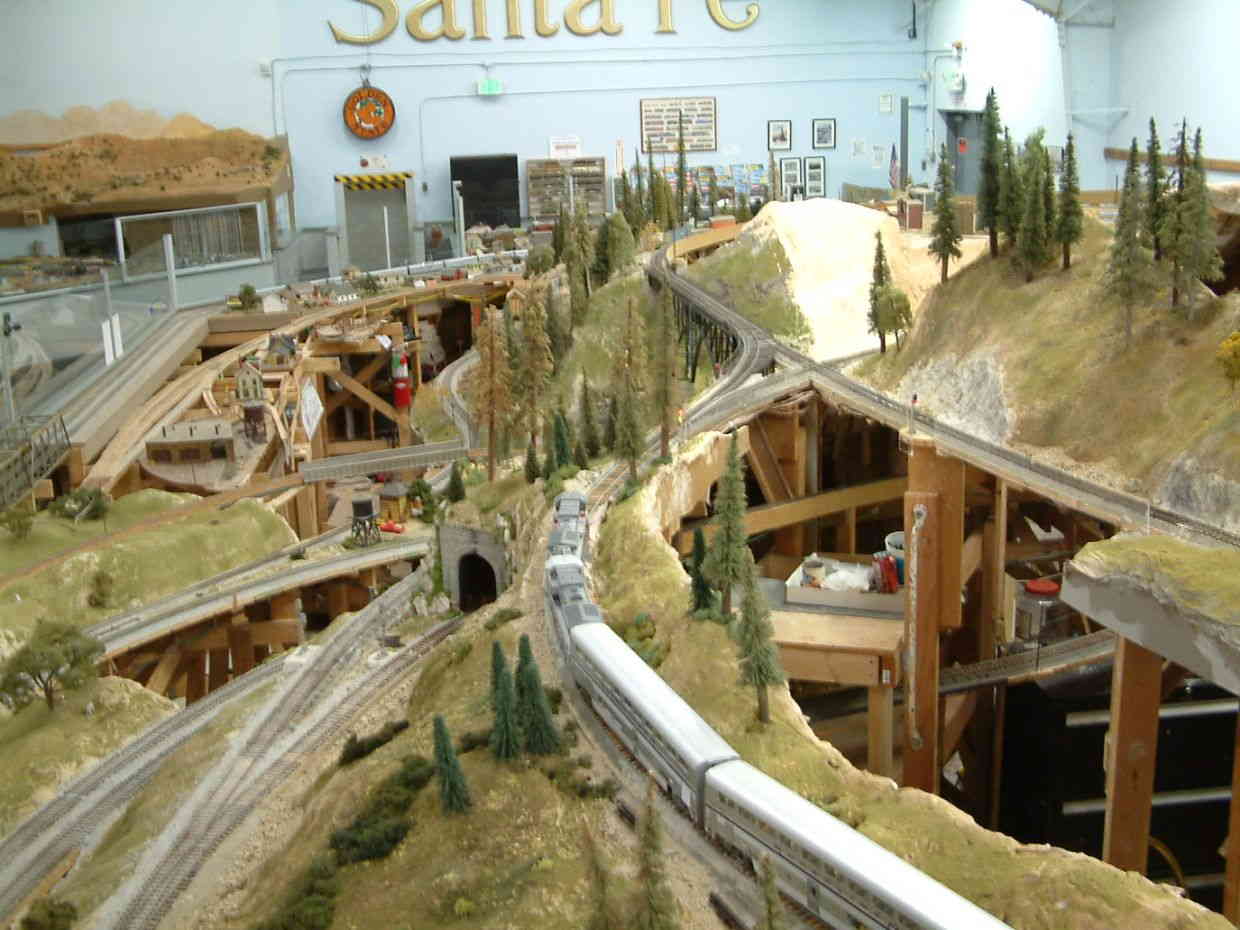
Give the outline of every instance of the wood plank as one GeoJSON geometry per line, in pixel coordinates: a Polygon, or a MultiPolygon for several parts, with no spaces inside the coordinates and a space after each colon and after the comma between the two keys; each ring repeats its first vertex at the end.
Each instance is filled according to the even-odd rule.
{"type": "Polygon", "coordinates": [[[978,690],[970,691],[949,695],[942,699],[939,758],[947,761],[955,751],[963,735],[977,708],[978,690]]]}
{"type": "Polygon", "coordinates": [[[375,410],[398,424],[400,417],[395,408],[364,385],[342,371],[332,374],[333,379],[348,391],[362,400],[375,410]]]}
{"type": "MultiPolygon", "coordinates": [[[[282,618],[266,621],[251,622],[244,625],[249,633],[252,646],[268,646],[302,642],[303,636],[300,621],[294,618],[282,618]]],[[[231,643],[229,626],[221,625],[199,636],[186,640],[187,647],[196,650],[219,650],[229,648],[231,643]]]]}
{"type": "Polygon", "coordinates": [[[182,655],[182,649],[176,644],[172,644],[164,653],[160,659],[146,684],[149,689],[160,694],[165,694],[172,683],[181,661],[182,655]]]}
{"type": "Polygon", "coordinates": [[[877,685],[868,687],[867,704],[867,769],[874,774],[890,777],[893,771],[893,698],[894,690],[891,686],[877,685]]]}
{"type": "Polygon", "coordinates": [[[970,535],[964,542],[961,555],[961,576],[962,584],[967,583],[978,569],[982,563],[984,547],[983,543],[984,531],[979,530],[970,535]]]}
{"type": "Polygon", "coordinates": [[[789,680],[869,686],[878,685],[880,664],[877,656],[842,652],[827,652],[820,649],[789,645],[780,645],[779,650],[780,661],[789,680]]]}
{"type": "Polygon", "coordinates": [[[939,738],[938,693],[940,616],[943,601],[942,576],[939,566],[942,556],[941,499],[936,493],[910,491],[905,496],[906,571],[910,580],[907,616],[907,635],[909,639],[909,665],[905,669],[905,733],[903,763],[903,784],[934,794],[938,793],[940,762],[938,754],[939,738]],[[920,532],[912,532],[917,508],[925,508],[920,532]],[[915,581],[912,575],[915,560],[915,581]]]}
{"type": "Polygon", "coordinates": [[[1118,868],[1142,873],[1146,871],[1158,735],[1162,657],[1121,636],[1117,642],[1113,670],[1110,729],[1106,748],[1106,804],[1102,859],[1118,868]]]}
{"type": "Polygon", "coordinates": [[[186,690],[185,696],[187,705],[199,700],[207,694],[207,671],[206,667],[207,657],[204,652],[193,652],[188,656],[186,690]]]}
{"type": "Polygon", "coordinates": [[[757,417],[750,424],[750,442],[749,463],[756,479],[767,501],[772,503],[789,500],[793,495],[761,417],[757,417]]]}
{"type": "MultiPolygon", "coordinates": [[[[1207,171],[1213,171],[1223,173],[1233,173],[1240,174],[1240,161],[1228,159],[1210,158],[1203,158],[1203,163],[1207,171]]],[[[1126,162],[1130,156],[1130,150],[1125,148],[1108,147],[1104,149],[1104,154],[1107,159],[1126,162]]],[[[1148,160],[1148,154],[1144,151],[1138,151],[1137,159],[1140,164],[1145,164],[1148,160]]],[[[1166,152],[1163,157],[1168,157],[1166,152]]]]}
{"type": "MultiPolygon", "coordinates": [[[[364,385],[369,386],[374,377],[389,360],[389,353],[378,354],[356,374],[356,380],[364,385]]],[[[337,409],[350,399],[351,395],[347,392],[343,392],[329,398],[326,405],[325,416],[330,416],[337,409]]],[[[338,358],[336,370],[339,370],[338,358]]]]}

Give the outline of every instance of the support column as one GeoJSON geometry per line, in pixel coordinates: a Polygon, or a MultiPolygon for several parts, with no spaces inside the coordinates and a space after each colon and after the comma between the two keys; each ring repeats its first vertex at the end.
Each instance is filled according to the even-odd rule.
{"type": "MultiPolygon", "coordinates": [[[[316,526],[312,535],[317,535],[325,530],[329,512],[325,482],[319,481],[313,484],[313,492],[315,499],[316,526]]],[[[325,415],[318,425],[313,437],[310,437],[311,455],[312,460],[319,460],[326,457],[328,423],[325,415]]],[[[321,401],[326,402],[325,376],[318,373],[315,377],[316,389],[321,401]]]]}
{"type": "Polygon", "coordinates": [[[213,649],[208,652],[208,691],[212,692],[226,684],[229,679],[229,649],[213,649]]]}
{"type": "Polygon", "coordinates": [[[906,492],[904,507],[907,586],[905,612],[905,636],[907,655],[905,666],[905,735],[903,755],[903,781],[906,786],[937,794],[939,782],[939,630],[944,598],[941,581],[941,508],[940,495],[923,492],[906,492]],[[920,529],[915,531],[918,510],[925,510],[920,529]],[[914,559],[916,576],[914,585],[911,573],[914,559]]]}
{"type": "Polygon", "coordinates": [[[254,651],[248,617],[243,613],[237,613],[233,617],[228,629],[229,648],[231,653],[234,676],[239,676],[251,670],[254,666],[254,651]]]}
{"type": "Polygon", "coordinates": [[[328,610],[332,620],[349,611],[349,585],[347,580],[336,580],[328,582],[328,610]]]}
{"type": "Polygon", "coordinates": [[[1106,805],[1102,859],[1118,868],[1144,873],[1146,868],[1157,746],[1162,660],[1160,656],[1121,636],[1117,642],[1113,671],[1110,724],[1106,746],[1106,805]]]}
{"type": "Polygon", "coordinates": [[[856,527],[856,507],[849,507],[844,512],[844,529],[842,545],[842,552],[849,554],[854,554],[857,548],[856,527]]]}
{"type": "MultiPolygon", "coordinates": [[[[960,593],[962,585],[962,554],[964,538],[964,504],[965,470],[963,461],[938,454],[931,439],[912,436],[909,440],[909,491],[938,495],[939,519],[935,542],[937,548],[938,620],[940,629],[957,629],[962,623],[960,593]]],[[[912,526],[910,513],[906,506],[905,519],[906,545],[912,526]]]]}
{"type": "Polygon", "coordinates": [[[867,768],[871,773],[890,777],[893,771],[893,688],[888,685],[877,685],[868,687],[868,706],[867,710],[868,740],[867,768]]]}
{"type": "Polygon", "coordinates": [[[1240,719],[1238,717],[1233,767],[1232,796],[1230,805],[1223,901],[1223,915],[1234,924],[1240,922],[1240,800],[1240,730],[1240,719]]]}
{"type": "Polygon", "coordinates": [[[187,667],[186,698],[187,706],[205,696],[207,692],[206,655],[203,651],[195,651],[190,654],[187,667]]]}

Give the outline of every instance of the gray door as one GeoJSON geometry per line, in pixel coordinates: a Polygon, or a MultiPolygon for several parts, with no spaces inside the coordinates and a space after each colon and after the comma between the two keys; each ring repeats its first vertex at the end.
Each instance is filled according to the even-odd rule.
{"type": "Polygon", "coordinates": [[[373,190],[345,190],[346,228],[350,264],[364,271],[404,265],[410,261],[409,224],[407,215],[406,194],[402,186],[389,189],[373,190]],[[390,245],[391,265],[388,264],[383,211],[387,207],[387,241],[390,245]]]}
{"type": "Polygon", "coordinates": [[[976,196],[980,185],[980,167],[982,136],[981,112],[952,111],[943,113],[948,129],[947,142],[949,157],[954,158],[956,192],[963,195],[976,196]]]}

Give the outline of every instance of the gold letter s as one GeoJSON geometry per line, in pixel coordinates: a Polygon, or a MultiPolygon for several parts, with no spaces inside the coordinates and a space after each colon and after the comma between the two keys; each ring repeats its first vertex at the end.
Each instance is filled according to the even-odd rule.
{"type": "Polygon", "coordinates": [[[608,35],[616,35],[622,32],[622,26],[615,22],[614,0],[572,0],[565,12],[564,18],[567,28],[574,34],[583,36],[595,34],[600,31],[608,35]],[[598,23],[591,27],[584,26],[580,17],[584,7],[601,2],[601,7],[598,23]]]}
{"type": "Polygon", "coordinates": [[[406,28],[413,37],[420,41],[431,41],[443,37],[458,40],[464,37],[465,31],[457,25],[455,14],[455,0],[421,0],[408,14],[406,20],[406,28]],[[440,6],[442,15],[442,26],[437,30],[431,33],[422,27],[422,20],[427,11],[436,6],[440,6]]]}
{"type": "Polygon", "coordinates": [[[387,37],[393,32],[399,19],[399,11],[396,0],[358,0],[379,10],[382,16],[382,22],[378,30],[370,35],[360,36],[347,33],[341,30],[329,21],[329,27],[336,41],[344,43],[357,44],[372,44],[378,42],[387,37]]]}
{"type": "Polygon", "coordinates": [[[746,19],[739,22],[729,20],[723,11],[720,0],[707,0],[707,5],[712,19],[720,26],[731,31],[735,31],[747,28],[755,22],[759,13],[759,4],[755,2],[749,3],[746,8],[746,19]]]}

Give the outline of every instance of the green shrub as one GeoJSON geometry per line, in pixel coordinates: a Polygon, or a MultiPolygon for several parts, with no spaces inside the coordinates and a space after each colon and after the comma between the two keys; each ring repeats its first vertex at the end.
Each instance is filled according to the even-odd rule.
{"type": "Polygon", "coordinates": [[[334,917],[335,898],[339,889],[336,856],[329,852],[318,855],[294,883],[278,912],[272,917],[258,925],[256,930],[328,930],[334,917]]]}
{"type": "Polygon", "coordinates": [[[421,790],[433,777],[435,773],[434,763],[424,757],[416,755],[412,755],[404,758],[401,769],[391,778],[393,782],[415,793],[421,790]]]}
{"type": "Polygon", "coordinates": [[[455,900],[453,907],[453,914],[459,918],[467,917],[473,914],[475,910],[475,905],[468,898],[460,897],[455,900]]]}
{"type": "Polygon", "coordinates": [[[350,733],[342,749],[338,764],[343,766],[368,755],[392,740],[396,735],[408,728],[409,724],[407,720],[397,720],[386,723],[378,732],[359,738],[354,734],[350,733]]]}
{"type": "Polygon", "coordinates": [[[553,686],[544,686],[544,692],[546,696],[553,715],[558,715],[563,698],[563,694],[560,688],[553,686]]]}
{"type": "Polygon", "coordinates": [[[452,652],[448,661],[448,665],[451,666],[461,663],[472,651],[473,643],[471,640],[459,643],[454,647],[452,652]]]}
{"type": "Polygon", "coordinates": [[[458,744],[458,754],[464,754],[472,751],[480,747],[484,747],[488,745],[492,734],[492,728],[487,728],[478,730],[466,731],[460,738],[458,744]]]}
{"type": "Polygon", "coordinates": [[[493,632],[508,623],[523,616],[523,612],[514,608],[501,608],[486,621],[484,625],[485,629],[493,632]]]}
{"type": "Polygon", "coordinates": [[[20,926],[21,930],[70,930],[78,918],[78,913],[74,904],[52,897],[42,897],[35,901],[27,914],[22,920],[20,926]]]}
{"type": "Polygon", "coordinates": [[[332,832],[330,844],[341,864],[384,858],[404,839],[411,826],[409,819],[403,816],[356,820],[348,827],[332,832]]]}

